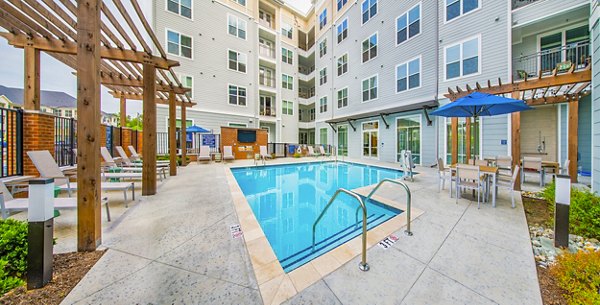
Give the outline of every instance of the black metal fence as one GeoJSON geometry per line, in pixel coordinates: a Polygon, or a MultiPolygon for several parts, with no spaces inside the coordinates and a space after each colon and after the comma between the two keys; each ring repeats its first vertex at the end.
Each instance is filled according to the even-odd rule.
{"type": "Polygon", "coordinates": [[[77,148],[76,132],[77,128],[77,122],[74,118],[54,117],[54,153],[55,159],[59,166],[71,166],[76,164],[76,155],[73,150],[77,148]]]}
{"type": "MultiPolygon", "coordinates": [[[[220,152],[220,134],[196,133],[187,133],[187,138],[186,142],[187,154],[198,154],[199,152],[200,146],[210,146],[210,153],[216,153],[220,152]]],[[[157,132],[157,155],[169,155],[169,136],[168,132],[157,132]]],[[[181,143],[180,138],[182,133],[178,130],[176,133],[176,137],[177,149],[181,149],[181,143]]]]}
{"type": "Polygon", "coordinates": [[[19,110],[0,108],[0,135],[1,145],[0,149],[1,153],[0,160],[1,165],[0,172],[0,177],[6,177],[19,175],[23,175],[23,114],[22,110],[19,110]]]}

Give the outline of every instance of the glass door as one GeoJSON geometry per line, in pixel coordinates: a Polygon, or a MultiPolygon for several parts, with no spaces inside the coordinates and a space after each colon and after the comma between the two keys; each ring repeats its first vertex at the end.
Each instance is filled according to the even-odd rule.
{"type": "Polygon", "coordinates": [[[274,76],[274,72],[273,70],[262,67],[260,67],[259,70],[259,80],[260,85],[266,86],[269,87],[275,87],[274,76]]]}
{"type": "Polygon", "coordinates": [[[259,97],[260,101],[260,115],[267,116],[275,116],[276,114],[274,110],[273,103],[273,97],[271,96],[260,95],[259,97]]]}
{"type": "Polygon", "coordinates": [[[414,163],[421,164],[420,148],[421,126],[420,122],[421,122],[420,116],[412,116],[414,117],[400,118],[397,119],[397,161],[401,161],[401,156],[400,154],[402,150],[410,150],[412,154],[414,163]]]}
{"type": "Polygon", "coordinates": [[[377,120],[372,122],[368,122],[362,123],[363,141],[363,157],[374,158],[378,158],[378,124],[377,120]]]}
{"type": "MultiPolygon", "coordinates": [[[[467,163],[466,150],[466,119],[464,118],[459,118],[458,123],[458,163],[467,163]]],[[[475,159],[479,158],[479,149],[480,145],[479,140],[480,129],[479,118],[466,118],[471,119],[471,132],[470,136],[471,140],[471,159],[475,159]]],[[[447,131],[446,153],[446,163],[451,165],[452,159],[451,160],[452,152],[452,135],[451,120],[449,117],[447,120],[447,126],[446,133],[447,131]]]]}
{"type": "Polygon", "coordinates": [[[339,125],[337,135],[338,133],[338,155],[343,156],[348,156],[348,126],[344,125],[345,126],[340,126],[339,125]]]}

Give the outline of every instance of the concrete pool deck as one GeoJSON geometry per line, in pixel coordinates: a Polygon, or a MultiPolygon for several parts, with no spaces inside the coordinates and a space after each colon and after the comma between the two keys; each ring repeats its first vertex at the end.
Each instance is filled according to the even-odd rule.
{"type": "MultiPolygon", "coordinates": [[[[277,291],[271,299],[265,299],[261,293],[248,250],[242,238],[234,239],[230,236],[230,226],[239,222],[227,181],[227,165],[216,163],[198,165],[194,163],[179,170],[178,176],[169,178],[159,186],[157,195],[142,198],[128,208],[111,206],[113,223],[103,222],[103,245],[108,251],[64,300],[62,304],[126,304],[133,303],[172,304],[341,304],[542,304],[528,230],[520,198],[515,198],[517,207],[512,210],[508,192],[500,190],[496,209],[485,203],[478,210],[476,201],[462,198],[457,205],[446,190],[438,193],[436,170],[420,167],[414,182],[407,182],[413,194],[413,207],[425,212],[412,223],[413,237],[403,235],[404,227],[394,233],[400,239],[389,249],[374,246],[368,250],[369,273],[358,270],[359,255],[288,299],[286,292],[298,290],[292,281],[273,282],[272,288],[277,291]]],[[[389,185],[383,185],[378,193],[381,197],[404,203],[406,194],[389,185]]],[[[60,250],[74,249],[73,237],[57,235],[60,250]]],[[[73,223],[76,213],[65,213],[56,220],[60,223],[73,223]]],[[[268,163],[284,163],[310,160],[310,158],[274,160],[268,163]]],[[[229,165],[251,165],[252,161],[237,161],[229,165]]]]}

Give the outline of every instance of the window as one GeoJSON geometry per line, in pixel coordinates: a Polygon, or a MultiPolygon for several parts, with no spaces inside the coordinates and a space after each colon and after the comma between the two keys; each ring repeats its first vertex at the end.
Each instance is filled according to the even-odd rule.
{"type": "Polygon", "coordinates": [[[340,11],[344,6],[347,2],[349,0],[337,0],[337,11],[340,11]]]}
{"type": "Polygon", "coordinates": [[[337,65],[337,75],[340,76],[342,75],[348,71],[348,54],[345,54],[338,58],[337,65]]]}
{"type": "Polygon", "coordinates": [[[246,6],[246,0],[235,0],[233,1],[243,6],[246,6]]]}
{"type": "Polygon", "coordinates": [[[377,1],[379,0],[363,0],[361,8],[362,16],[362,24],[366,23],[368,21],[377,14],[377,1]]]}
{"type": "Polygon", "coordinates": [[[348,156],[348,127],[347,125],[343,125],[338,127],[338,132],[337,130],[338,138],[338,154],[341,156],[348,156]]]}
{"type": "Polygon", "coordinates": [[[282,110],[284,115],[293,115],[293,102],[289,101],[287,101],[283,100],[282,103],[283,103],[282,110]]]}
{"type": "Polygon", "coordinates": [[[319,53],[320,57],[322,57],[327,54],[327,39],[325,39],[319,43],[319,53]]]}
{"type": "Polygon", "coordinates": [[[167,30],[167,49],[169,53],[173,55],[180,56],[188,58],[192,58],[192,38],[179,33],[173,31],[167,30]]]}
{"type": "Polygon", "coordinates": [[[180,79],[183,87],[191,89],[188,93],[187,91],[186,94],[191,100],[193,97],[193,77],[191,76],[184,75],[180,75],[180,79]]]}
{"type": "Polygon", "coordinates": [[[167,7],[168,11],[169,11],[187,18],[192,18],[192,0],[167,0],[167,7]]]}
{"type": "Polygon", "coordinates": [[[446,21],[449,21],[478,8],[479,6],[479,0],[446,0],[446,21]]]}
{"type": "Polygon", "coordinates": [[[70,110],[66,109],[65,112],[65,117],[72,117],[73,115],[72,110],[70,110]]]}
{"type": "Polygon", "coordinates": [[[233,85],[229,85],[229,104],[233,105],[246,106],[246,88],[238,86],[233,85]]]}
{"type": "Polygon", "coordinates": [[[294,83],[293,77],[285,74],[282,74],[282,87],[285,89],[293,90],[293,81],[294,83]]]}
{"type": "Polygon", "coordinates": [[[243,20],[242,19],[232,15],[228,15],[228,32],[229,34],[240,38],[245,40],[246,38],[246,34],[247,22],[243,20]]]}
{"type": "Polygon", "coordinates": [[[60,109],[53,109],[53,114],[56,116],[61,116],[62,113],[60,109]]]}
{"type": "Polygon", "coordinates": [[[378,84],[378,77],[379,76],[375,75],[371,77],[363,80],[362,83],[362,101],[365,102],[373,100],[377,98],[378,84]]]}
{"type": "Polygon", "coordinates": [[[286,23],[282,23],[282,30],[281,28],[282,35],[290,39],[293,39],[293,27],[290,25],[286,23]]]}
{"type": "Polygon", "coordinates": [[[364,63],[372,59],[377,56],[377,32],[370,37],[362,42],[362,62],[364,63]]]}
{"type": "Polygon", "coordinates": [[[419,34],[420,32],[420,3],[414,7],[407,12],[397,18],[396,23],[396,44],[399,44],[419,34]]]}
{"type": "Polygon", "coordinates": [[[326,96],[319,98],[319,112],[322,113],[326,112],[327,110],[327,96],[326,96]]]}
{"type": "Polygon", "coordinates": [[[401,64],[396,67],[396,93],[419,87],[420,85],[420,57],[413,60],[401,64]]]}
{"type": "Polygon", "coordinates": [[[451,79],[472,74],[475,74],[479,72],[479,37],[472,39],[449,46],[445,48],[445,57],[446,79],[451,79]]]}
{"type": "Polygon", "coordinates": [[[247,126],[247,124],[243,123],[228,123],[228,126],[231,127],[237,127],[246,128],[247,126]]]}
{"type": "Polygon", "coordinates": [[[285,48],[282,48],[282,60],[284,63],[293,64],[293,59],[294,55],[292,51],[285,48]]]}
{"type": "MultiPolygon", "coordinates": [[[[327,141],[328,133],[327,128],[320,128],[320,144],[327,145],[327,141]]],[[[325,175],[324,175],[322,176],[327,176],[325,175]]]]}
{"type": "Polygon", "coordinates": [[[325,67],[319,71],[319,81],[320,85],[327,83],[327,68],[325,67]]]}
{"type": "Polygon", "coordinates": [[[337,42],[339,43],[346,39],[348,35],[348,20],[346,17],[337,27],[337,42]]]}
{"type": "Polygon", "coordinates": [[[229,60],[228,68],[239,72],[246,73],[246,68],[247,58],[245,54],[236,51],[230,50],[228,52],[228,62],[229,60]]]}
{"type": "Polygon", "coordinates": [[[337,100],[338,108],[342,108],[348,106],[348,88],[344,88],[342,89],[337,91],[337,100]]]}
{"type": "Polygon", "coordinates": [[[327,8],[326,10],[325,8],[319,16],[319,23],[320,29],[323,29],[327,23],[327,8]]]}

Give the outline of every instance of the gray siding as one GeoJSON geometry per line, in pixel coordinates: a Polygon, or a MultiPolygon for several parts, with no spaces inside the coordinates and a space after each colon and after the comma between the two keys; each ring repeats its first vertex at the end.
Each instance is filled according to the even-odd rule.
{"type": "Polygon", "coordinates": [[[500,155],[510,155],[509,147],[508,142],[509,144],[509,129],[508,123],[509,118],[505,115],[486,117],[482,118],[482,141],[481,145],[482,153],[482,157],[494,157],[500,155]],[[503,139],[506,144],[502,144],[503,139]]]}
{"type": "Polygon", "coordinates": [[[598,74],[600,70],[600,26],[599,21],[600,9],[597,2],[593,6],[591,22],[592,28],[591,32],[593,49],[592,58],[592,69],[593,73],[592,78],[592,84],[593,114],[592,118],[593,124],[593,141],[593,180],[592,182],[593,190],[597,192],[600,191],[600,75],[598,74]]]}
{"type": "Polygon", "coordinates": [[[591,172],[591,153],[592,148],[591,139],[591,96],[586,96],[581,99],[579,103],[579,109],[578,114],[579,118],[578,127],[578,152],[579,160],[578,165],[582,171],[591,172]]]}

